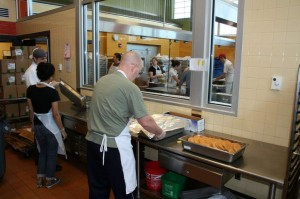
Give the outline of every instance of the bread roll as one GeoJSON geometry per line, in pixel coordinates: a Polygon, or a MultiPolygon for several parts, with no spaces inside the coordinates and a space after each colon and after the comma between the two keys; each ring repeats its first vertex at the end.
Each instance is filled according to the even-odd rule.
{"type": "Polygon", "coordinates": [[[209,147],[221,150],[226,151],[233,154],[240,150],[241,149],[241,145],[238,143],[223,139],[206,136],[199,135],[195,135],[188,138],[188,142],[189,142],[201,145],[207,147],[209,147]]]}

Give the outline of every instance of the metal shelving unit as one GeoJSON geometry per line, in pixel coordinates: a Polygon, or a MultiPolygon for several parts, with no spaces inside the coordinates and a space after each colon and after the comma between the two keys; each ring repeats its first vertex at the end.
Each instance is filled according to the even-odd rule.
{"type": "MultiPolygon", "coordinates": [[[[13,132],[9,132],[5,134],[4,138],[5,142],[9,144],[14,150],[17,150],[23,153],[26,158],[30,156],[30,151],[34,150],[34,144],[31,140],[26,139],[18,134],[13,132]]],[[[18,105],[20,103],[26,102],[26,98],[22,98],[18,98],[4,99],[0,99],[0,111],[1,115],[5,116],[5,105],[10,104],[14,104],[18,105]]],[[[7,118],[7,121],[11,124],[17,124],[21,126],[28,123],[29,121],[29,116],[17,116],[19,117],[7,118]]]]}
{"type": "Polygon", "coordinates": [[[300,182],[299,178],[300,174],[300,157],[299,159],[300,153],[300,99],[299,97],[300,93],[300,67],[299,65],[298,72],[297,82],[295,94],[294,107],[292,125],[290,139],[288,159],[286,175],[286,176],[284,184],[282,199],[283,198],[291,199],[298,198],[299,192],[299,186],[300,182]]]}

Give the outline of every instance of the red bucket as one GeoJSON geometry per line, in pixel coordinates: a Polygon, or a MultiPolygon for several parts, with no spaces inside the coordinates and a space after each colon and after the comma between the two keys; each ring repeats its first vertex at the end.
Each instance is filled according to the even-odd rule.
{"type": "Polygon", "coordinates": [[[153,190],[157,190],[155,191],[161,190],[162,186],[161,178],[164,173],[166,173],[166,169],[160,167],[158,161],[150,161],[152,162],[147,162],[145,166],[146,180],[146,184],[148,189],[153,190]]]}

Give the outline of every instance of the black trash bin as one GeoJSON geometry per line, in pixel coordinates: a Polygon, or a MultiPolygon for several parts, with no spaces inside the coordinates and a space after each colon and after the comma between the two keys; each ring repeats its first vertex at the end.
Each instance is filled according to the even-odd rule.
{"type": "Polygon", "coordinates": [[[5,173],[6,168],[5,155],[5,146],[4,133],[8,132],[9,131],[9,127],[8,123],[5,118],[5,117],[0,115],[0,179],[1,181],[5,173]]]}

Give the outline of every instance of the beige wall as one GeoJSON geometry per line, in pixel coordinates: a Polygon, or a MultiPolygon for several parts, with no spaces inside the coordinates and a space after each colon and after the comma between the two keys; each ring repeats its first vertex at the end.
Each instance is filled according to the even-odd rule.
{"type": "Polygon", "coordinates": [[[1,0],[0,2],[0,6],[1,8],[5,8],[9,10],[9,18],[4,17],[0,17],[0,21],[16,22],[16,8],[15,4],[16,6],[15,0],[1,0]]]}
{"type": "Polygon", "coordinates": [[[300,63],[300,27],[298,21],[300,17],[300,0],[247,0],[245,15],[242,63],[238,117],[232,117],[223,115],[208,113],[203,113],[206,120],[206,128],[213,130],[271,143],[284,146],[288,146],[294,98],[294,91],[296,84],[296,77],[297,69],[300,63]],[[283,83],[282,90],[278,91],[270,90],[272,75],[280,75],[283,79],[283,83]]]}
{"type": "Polygon", "coordinates": [[[30,20],[25,21],[17,23],[17,35],[27,34],[45,31],[50,31],[50,41],[51,53],[50,51],[51,59],[51,63],[56,67],[55,79],[58,80],[61,78],[71,85],[72,87],[76,88],[76,65],[75,32],[75,13],[74,9],[70,9],[65,11],[59,12],[49,16],[44,16],[30,20]],[[65,43],[69,43],[71,46],[71,59],[69,60],[71,68],[71,72],[67,72],[66,67],[68,60],[64,59],[64,47],[65,43]],[[59,63],[63,65],[63,71],[58,71],[58,67],[59,63]]]}
{"type": "MultiPolygon", "coordinates": [[[[234,117],[206,112],[203,112],[203,116],[206,120],[205,124],[207,129],[257,140],[284,146],[288,146],[294,98],[294,91],[296,84],[296,77],[297,69],[300,63],[300,28],[299,24],[300,12],[300,0],[247,0],[245,14],[243,48],[238,116],[234,117]],[[272,75],[278,75],[282,76],[283,80],[282,90],[278,91],[270,90],[272,75]]],[[[164,112],[165,106],[154,103],[146,103],[151,112],[164,112]]]]}
{"type": "MultiPolygon", "coordinates": [[[[234,117],[206,112],[202,113],[205,120],[205,128],[211,130],[239,136],[283,146],[288,146],[289,137],[292,117],[297,70],[300,63],[300,27],[299,23],[300,13],[300,0],[246,0],[246,8],[245,12],[243,48],[240,90],[238,116],[234,117]],[[283,81],[282,90],[273,92],[270,88],[272,75],[279,75],[283,77],[283,81]]],[[[239,180],[232,179],[227,186],[256,198],[263,199],[268,197],[268,185],[259,183],[243,178],[239,180]]],[[[151,113],[161,113],[167,110],[172,110],[182,112],[190,112],[189,109],[170,106],[165,107],[164,105],[150,102],[146,106],[151,113]]],[[[277,190],[276,198],[281,198],[281,190],[277,190]]]]}

